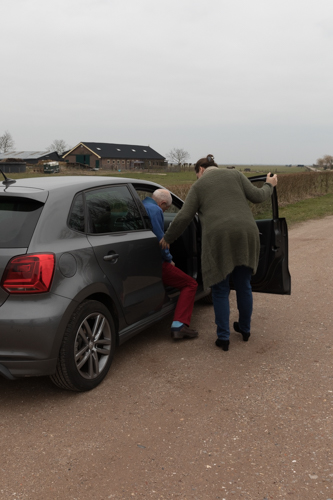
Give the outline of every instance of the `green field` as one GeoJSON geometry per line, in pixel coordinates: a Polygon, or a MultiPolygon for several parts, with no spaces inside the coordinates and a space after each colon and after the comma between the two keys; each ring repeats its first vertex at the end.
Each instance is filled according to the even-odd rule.
{"type": "MultiPolygon", "coordinates": [[[[327,215],[333,215],[333,172],[329,171],[317,173],[309,172],[305,169],[298,167],[272,166],[236,166],[241,172],[246,168],[251,168],[251,172],[245,172],[245,175],[250,176],[271,172],[280,174],[278,186],[280,209],[280,216],[286,218],[289,226],[312,219],[322,218],[327,215]]],[[[189,171],[171,172],[146,172],[142,173],[134,172],[108,172],[104,171],[90,172],[77,170],[58,174],[51,174],[52,177],[66,175],[83,175],[121,177],[140,179],[155,182],[168,188],[183,199],[185,199],[190,186],[197,179],[193,169],[189,171]]],[[[6,174],[13,179],[46,176],[51,175],[31,171],[23,174],[6,174]]]]}
{"type": "MultiPolygon", "coordinates": [[[[274,173],[298,173],[308,171],[305,167],[301,167],[293,166],[289,167],[285,165],[235,165],[235,168],[240,171],[241,171],[247,175],[266,174],[269,172],[274,173]],[[250,169],[250,173],[243,171],[246,169],[250,169]]],[[[220,165],[221,168],[226,168],[232,165],[220,165]]]]}
{"type": "MultiPolygon", "coordinates": [[[[115,177],[119,176],[129,178],[144,179],[166,185],[190,183],[194,182],[196,178],[193,165],[189,168],[178,172],[174,171],[155,172],[143,171],[145,172],[130,171],[111,171],[101,170],[99,171],[75,170],[66,171],[64,166],[59,174],[47,174],[36,172],[35,173],[33,167],[27,169],[27,173],[17,174],[6,174],[7,176],[15,179],[19,178],[48,176],[51,175],[55,176],[70,175],[114,176],[115,177]]],[[[247,176],[251,176],[261,174],[266,174],[270,172],[279,174],[307,172],[307,169],[300,167],[290,167],[275,165],[238,165],[234,167],[243,173],[247,176]],[[249,173],[244,171],[245,168],[250,169],[249,173]]],[[[220,165],[220,168],[227,168],[227,165],[220,165]]]]}

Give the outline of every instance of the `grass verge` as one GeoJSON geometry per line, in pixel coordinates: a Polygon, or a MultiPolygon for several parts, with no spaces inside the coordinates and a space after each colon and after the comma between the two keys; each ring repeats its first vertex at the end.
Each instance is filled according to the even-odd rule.
{"type": "Polygon", "coordinates": [[[329,194],[307,199],[279,208],[279,217],[285,217],[289,228],[297,224],[313,219],[320,219],[329,215],[333,215],[333,194],[329,194]]]}

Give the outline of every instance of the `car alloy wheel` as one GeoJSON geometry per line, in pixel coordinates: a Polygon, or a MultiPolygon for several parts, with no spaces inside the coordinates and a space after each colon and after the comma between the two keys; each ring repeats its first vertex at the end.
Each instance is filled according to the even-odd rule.
{"type": "Polygon", "coordinates": [[[91,380],[98,377],[105,367],[111,353],[111,330],[110,325],[105,316],[98,312],[94,312],[86,317],[82,322],[78,329],[75,340],[74,347],[74,356],[77,370],[82,377],[91,380]]]}
{"type": "Polygon", "coordinates": [[[86,391],[95,388],[105,377],[110,367],[114,354],[116,343],[116,332],[112,315],[105,305],[95,300],[87,300],[82,303],[73,314],[68,324],[64,334],[60,350],[55,374],[51,376],[51,380],[59,387],[75,391],[86,391]]]}

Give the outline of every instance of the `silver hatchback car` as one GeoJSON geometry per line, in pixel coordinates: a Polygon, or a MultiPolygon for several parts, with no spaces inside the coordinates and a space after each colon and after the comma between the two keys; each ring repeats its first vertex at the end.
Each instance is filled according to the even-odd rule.
{"type": "MultiPolygon", "coordinates": [[[[168,315],[175,309],[179,291],[165,288],[162,282],[161,250],[141,201],[161,185],[127,178],[90,176],[32,178],[13,181],[4,177],[0,189],[0,374],[9,379],[21,377],[49,375],[54,383],[61,388],[77,391],[85,391],[95,388],[107,374],[117,345],[168,315]]],[[[284,294],[290,294],[290,277],[288,269],[288,239],[286,221],[278,217],[277,197],[275,189],[272,198],[259,216],[257,222],[261,236],[261,254],[258,272],[253,278],[253,291],[284,294]]],[[[201,275],[201,259],[200,222],[196,216],[183,234],[170,248],[177,266],[197,280],[199,285],[196,298],[210,300],[210,290],[203,290],[201,275]]],[[[166,228],[181,208],[183,201],[173,194],[173,204],[165,214],[166,228]]],[[[255,177],[252,182],[263,183],[264,177],[255,177]]]]}

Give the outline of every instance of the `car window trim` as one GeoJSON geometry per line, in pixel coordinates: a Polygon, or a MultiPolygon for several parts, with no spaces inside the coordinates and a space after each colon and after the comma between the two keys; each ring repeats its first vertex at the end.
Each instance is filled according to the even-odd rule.
{"type": "MultiPolygon", "coordinates": [[[[279,218],[279,211],[276,186],[273,187],[273,192],[271,196],[272,217],[272,220],[275,220],[279,218]]],[[[247,178],[252,182],[261,181],[266,182],[267,175],[259,175],[257,176],[252,176],[247,178]]]]}

